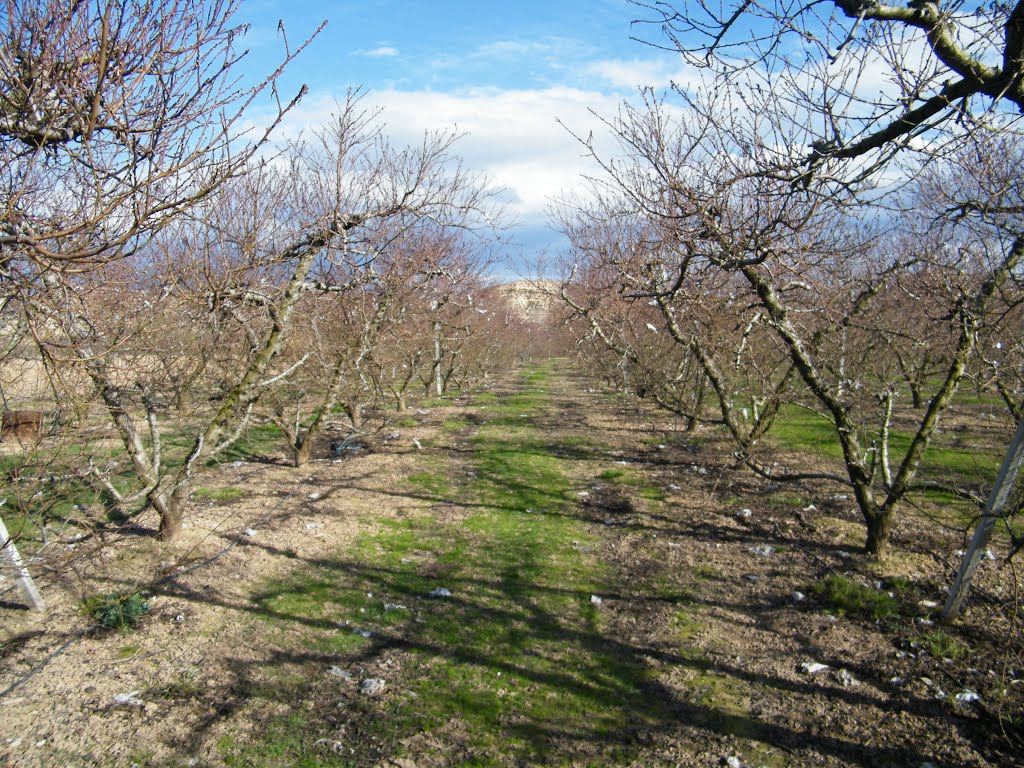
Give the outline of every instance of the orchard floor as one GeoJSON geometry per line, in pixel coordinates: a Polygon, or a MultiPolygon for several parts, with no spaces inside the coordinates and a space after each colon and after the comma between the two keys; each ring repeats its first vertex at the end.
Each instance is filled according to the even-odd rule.
{"type": "Polygon", "coordinates": [[[774,487],[731,465],[726,444],[711,427],[685,435],[661,414],[638,415],[559,362],[523,371],[486,391],[424,404],[341,459],[324,450],[303,470],[286,467],[283,456],[259,456],[210,471],[207,496],[191,508],[183,542],[167,548],[136,527],[77,542],[39,579],[52,608],[44,619],[23,610],[9,579],[0,585],[0,766],[308,766],[583,765],[714,766],[733,758],[745,766],[997,766],[1022,760],[1022,649],[1009,565],[985,563],[968,617],[949,627],[930,619],[956,564],[962,537],[911,513],[896,526],[893,555],[880,563],[857,554],[862,534],[852,502],[833,486],[774,487]],[[152,608],[134,632],[93,630],[79,607],[83,594],[146,589],[152,608]],[[840,611],[812,588],[834,573],[861,592],[892,593],[895,609],[879,620],[853,607],[840,611]]]}

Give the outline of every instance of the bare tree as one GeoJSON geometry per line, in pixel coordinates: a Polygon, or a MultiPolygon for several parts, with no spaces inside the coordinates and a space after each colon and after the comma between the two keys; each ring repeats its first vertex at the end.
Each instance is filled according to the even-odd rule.
{"type": "Polygon", "coordinates": [[[817,174],[835,175],[846,183],[866,180],[894,159],[915,154],[926,160],[954,147],[976,125],[1017,121],[1010,113],[1024,111],[1024,2],[1009,3],[915,2],[902,6],[869,0],[833,0],[784,4],[739,0],[726,4],[691,2],[681,6],[672,2],[633,0],[649,16],[634,23],[643,40],[681,54],[707,86],[716,87],[725,82],[742,83],[747,92],[746,106],[769,109],[774,130],[761,136],[766,142],[794,138],[797,152],[775,157],[779,174],[800,184],[817,174]],[[662,36],[647,41],[646,27],[656,25],[662,36]]]}
{"type": "Polygon", "coordinates": [[[120,0],[32,1],[6,0],[0,10],[0,161],[4,168],[0,214],[0,275],[5,285],[32,280],[48,269],[73,271],[131,254],[144,245],[151,236],[245,168],[289,107],[302,95],[281,103],[264,129],[253,129],[242,122],[257,98],[268,92],[276,100],[275,83],[284,66],[306,45],[293,50],[285,44],[282,66],[257,83],[245,86],[236,74],[243,53],[235,47],[246,28],[233,22],[236,0],[175,0],[171,5],[120,0]]]}
{"type": "MultiPolygon", "coordinates": [[[[742,117],[721,107],[732,95],[726,86],[715,95],[688,100],[698,114],[675,112],[651,97],[642,108],[627,108],[610,125],[624,151],[615,161],[601,161],[617,210],[646,219],[653,234],[629,242],[632,252],[609,259],[621,294],[657,304],[671,337],[694,352],[717,395],[723,419],[738,445],[738,456],[754,470],[775,480],[824,477],[850,486],[866,522],[866,551],[883,555],[897,510],[916,485],[922,458],[963,377],[998,294],[1016,272],[1024,253],[1024,243],[1013,226],[963,229],[978,216],[959,217],[953,230],[936,229],[950,208],[927,196],[927,173],[905,198],[917,204],[919,219],[891,218],[872,229],[855,224],[850,213],[861,209],[854,188],[826,176],[796,178],[779,172],[780,147],[763,143],[747,129],[773,125],[765,115],[742,117]],[[917,422],[906,450],[894,457],[891,422],[898,387],[886,355],[859,382],[851,375],[900,334],[882,312],[885,295],[921,284],[921,274],[935,274],[938,288],[929,298],[932,339],[948,338],[948,343],[931,345],[941,376],[917,422]],[[818,413],[832,429],[843,456],[842,472],[782,472],[757,459],[754,443],[764,432],[791,376],[798,378],[809,400],[794,400],[818,413]],[[736,352],[742,363],[746,330],[722,345],[728,334],[709,335],[700,329],[701,307],[724,290],[735,293],[735,329],[766,330],[747,376],[729,382],[719,358],[722,347],[736,352]],[[735,381],[744,388],[747,404],[766,399],[773,407],[761,410],[759,423],[747,429],[736,416],[735,381]],[[915,232],[898,242],[915,244],[914,250],[896,250],[885,229],[915,232]]],[[[1005,157],[992,154],[993,164],[1005,157]]]]}

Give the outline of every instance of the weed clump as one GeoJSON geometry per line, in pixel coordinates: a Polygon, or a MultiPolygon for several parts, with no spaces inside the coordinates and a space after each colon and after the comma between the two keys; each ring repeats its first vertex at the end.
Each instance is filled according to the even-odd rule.
{"type": "Polygon", "coordinates": [[[811,586],[811,591],[824,601],[826,605],[840,615],[848,615],[877,621],[894,617],[898,614],[898,605],[896,600],[886,592],[862,585],[841,574],[830,574],[811,586]]]}
{"type": "Polygon", "coordinates": [[[936,628],[924,634],[922,638],[925,650],[934,658],[956,660],[966,656],[969,652],[969,647],[940,628],[936,628]]]}
{"type": "Polygon", "coordinates": [[[119,592],[115,591],[107,594],[92,596],[85,599],[84,606],[86,613],[100,625],[106,628],[124,632],[131,631],[149,610],[149,606],[144,597],[138,592],[119,592]]]}

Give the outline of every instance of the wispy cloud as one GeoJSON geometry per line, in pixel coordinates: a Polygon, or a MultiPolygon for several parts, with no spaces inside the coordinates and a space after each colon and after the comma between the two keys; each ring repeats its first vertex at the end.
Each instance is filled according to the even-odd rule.
{"type": "Polygon", "coordinates": [[[397,48],[390,46],[379,46],[379,47],[367,50],[356,51],[356,54],[368,57],[394,57],[399,55],[399,51],[397,48]]]}
{"type": "Polygon", "coordinates": [[[486,83],[552,84],[565,83],[573,79],[572,73],[579,70],[594,53],[593,47],[580,40],[568,37],[546,36],[542,38],[509,38],[490,41],[468,50],[456,52],[447,51],[434,56],[430,63],[434,71],[458,75],[464,84],[471,78],[467,75],[475,75],[481,84],[486,83]]]}

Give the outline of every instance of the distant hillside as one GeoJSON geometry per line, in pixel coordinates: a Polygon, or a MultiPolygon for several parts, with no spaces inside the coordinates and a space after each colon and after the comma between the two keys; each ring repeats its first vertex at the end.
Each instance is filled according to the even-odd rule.
{"type": "Polygon", "coordinates": [[[550,318],[552,308],[557,301],[557,297],[551,294],[557,293],[559,283],[555,281],[534,281],[522,280],[497,286],[497,291],[506,301],[509,305],[510,309],[524,319],[532,322],[541,323],[547,322],[550,318]]]}

